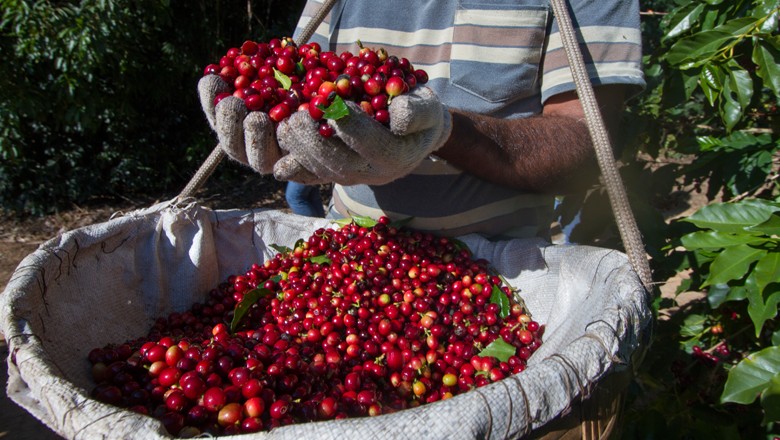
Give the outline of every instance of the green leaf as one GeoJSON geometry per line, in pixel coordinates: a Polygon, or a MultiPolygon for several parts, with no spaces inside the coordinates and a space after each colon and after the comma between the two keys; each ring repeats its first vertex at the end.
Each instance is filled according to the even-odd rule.
{"type": "Polygon", "coordinates": [[[775,283],[780,282],[780,252],[769,252],[758,260],[753,272],[758,290],[763,293],[766,287],[771,283],[775,283]]]}
{"type": "Polygon", "coordinates": [[[748,290],[753,286],[746,287],[743,285],[739,286],[731,286],[726,297],[726,301],[742,301],[748,299],[748,290]]]}
{"type": "Polygon", "coordinates": [[[336,120],[343,118],[349,114],[349,108],[341,97],[337,95],[333,100],[333,101],[327,108],[319,107],[324,112],[323,116],[325,119],[336,120]]]}
{"type": "Polygon", "coordinates": [[[734,97],[732,93],[731,87],[728,82],[727,82],[724,88],[724,92],[722,96],[721,103],[719,110],[721,118],[727,129],[729,131],[733,130],[735,126],[739,123],[744,113],[744,109],[734,97]]]}
{"type": "Polygon", "coordinates": [[[309,260],[313,263],[320,264],[331,263],[331,261],[329,257],[325,254],[321,254],[321,255],[314,256],[309,258],[309,260]]]}
{"type": "Polygon", "coordinates": [[[778,23],[780,20],[780,12],[776,0],[760,0],[755,3],[755,8],[753,11],[753,16],[759,19],[764,19],[759,28],[760,31],[769,34],[778,30],[778,23]]]}
{"type": "Polygon", "coordinates": [[[740,202],[742,203],[715,203],[705,206],[689,217],[682,220],[690,222],[698,227],[703,229],[707,228],[725,232],[742,232],[747,227],[758,225],[767,221],[776,209],[769,206],[740,202]]]}
{"type": "Polygon", "coordinates": [[[780,329],[779,329],[773,333],[771,338],[772,344],[776,346],[780,346],[780,329]]]}
{"type": "Polygon", "coordinates": [[[502,318],[506,318],[510,313],[510,301],[508,297],[499,287],[494,285],[491,292],[490,303],[498,305],[500,309],[499,312],[499,316],[502,318]]]}
{"type": "Polygon", "coordinates": [[[377,220],[367,216],[353,216],[352,219],[357,225],[362,227],[369,228],[373,227],[377,224],[377,220]]]}
{"type": "Polygon", "coordinates": [[[729,293],[731,289],[728,284],[722,283],[710,287],[707,292],[707,298],[711,308],[716,309],[726,301],[729,293]]]}
{"type": "Polygon", "coordinates": [[[747,310],[755,329],[755,336],[758,338],[766,321],[777,317],[777,307],[780,302],[780,292],[771,289],[767,292],[763,292],[758,289],[754,277],[752,273],[746,280],[745,286],[747,295],[748,303],[747,310]]]}
{"type": "Polygon", "coordinates": [[[759,20],[758,18],[750,16],[743,17],[732,19],[714,28],[713,30],[730,33],[735,36],[743,37],[750,36],[759,20]]]}
{"type": "Polygon", "coordinates": [[[757,19],[753,17],[742,17],[727,22],[711,30],[705,30],[679,40],[670,48],[666,55],[667,61],[672,65],[684,70],[699,66],[713,59],[720,51],[734,40],[743,37],[756,23],[757,19]]]}
{"type": "Polygon", "coordinates": [[[263,288],[256,288],[245,293],[245,294],[241,301],[236,305],[232,321],[230,327],[231,333],[237,329],[241,321],[252,306],[262,297],[272,295],[273,291],[263,288]]]}
{"type": "Polygon", "coordinates": [[[683,82],[684,94],[686,100],[691,98],[691,97],[699,84],[699,78],[700,72],[698,68],[692,68],[690,69],[677,71],[681,74],[681,81],[683,82]]]}
{"type": "Polygon", "coordinates": [[[763,391],[771,385],[771,381],[780,373],[780,347],[772,346],[752,354],[741,361],[729,371],[726,383],[720,399],[721,403],[732,402],[746,405],[752,403],[763,391]]]}
{"type": "Polygon", "coordinates": [[[694,25],[705,6],[703,3],[697,5],[689,4],[681,8],[674,12],[669,21],[666,28],[671,27],[666,33],[666,35],[661,41],[666,41],[672,39],[689,31],[694,25]]]}
{"type": "Polygon", "coordinates": [[[333,224],[334,223],[342,227],[352,223],[353,219],[349,217],[344,217],[346,218],[341,218],[333,220],[333,224]]]}
{"type": "Polygon", "coordinates": [[[716,65],[710,64],[708,63],[703,66],[699,76],[700,85],[707,99],[711,106],[715,106],[715,105],[723,87],[723,75],[721,69],[716,65]]]}
{"type": "Polygon", "coordinates": [[[716,231],[697,231],[681,237],[681,242],[684,247],[689,250],[700,249],[715,249],[724,248],[742,244],[759,245],[769,241],[765,238],[743,233],[731,233],[716,231]]]}
{"type": "MultiPolygon", "coordinates": [[[[767,236],[780,236],[780,216],[772,215],[768,220],[758,225],[746,228],[747,231],[753,233],[760,233],[767,236]]],[[[773,241],[777,242],[777,239],[773,239],[773,241]]]]}
{"type": "Polygon", "coordinates": [[[292,84],[290,77],[275,68],[274,69],[274,77],[280,84],[285,90],[289,90],[292,84]]]}
{"type": "Polygon", "coordinates": [[[780,98],[780,51],[767,42],[759,40],[754,46],[752,56],[752,60],[757,66],[756,72],[757,76],[761,78],[766,86],[771,89],[777,98],[780,98]]]}
{"type": "Polygon", "coordinates": [[[704,330],[705,323],[707,318],[705,316],[696,314],[691,314],[686,317],[680,329],[680,335],[686,338],[699,336],[704,330]]]}
{"type": "Polygon", "coordinates": [[[771,136],[768,134],[762,134],[758,136],[744,131],[737,131],[732,133],[724,138],[719,138],[720,142],[719,146],[723,147],[725,151],[755,150],[760,149],[773,149],[771,145],[772,143],[771,136]]]}
{"type": "MultiPolygon", "coordinates": [[[[749,198],[739,202],[740,205],[749,206],[755,207],[761,209],[767,209],[774,213],[775,212],[780,211],[780,202],[776,202],[771,200],[761,199],[749,198]]],[[[776,148],[780,148],[780,143],[778,143],[776,148]]],[[[760,137],[755,141],[760,142],[760,137]]],[[[760,143],[765,144],[764,141],[760,143]]]]}
{"type": "Polygon", "coordinates": [[[727,284],[717,284],[710,287],[707,291],[707,301],[709,301],[711,308],[716,309],[727,302],[738,301],[745,301],[748,297],[748,289],[753,287],[751,286],[747,287],[743,286],[730,286],[727,284]]]}
{"type": "Polygon", "coordinates": [[[283,254],[287,254],[293,251],[292,250],[292,249],[288,247],[275,244],[270,244],[269,247],[273,249],[278,253],[283,254]]]}
{"type": "Polygon", "coordinates": [[[686,70],[692,67],[696,67],[710,60],[722,47],[735,38],[732,34],[713,30],[698,33],[680,40],[673,44],[665,56],[670,65],[686,70]]]}
{"type": "Polygon", "coordinates": [[[699,147],[700,151],[705,152],[716,150],[720,149],[724,144],[723,139],[718,137],[710,136],[697,136],[696,141],[699,147]]]}
{"type": "Polygon", "coordinates": [[[730,132],[742,118],[752,98],[753,92],[753,82],[750,74],[735,61],[732,58],[729,62],[729,68],[727,81],[724,84],[722,96],[723,100],[722,113],[722,117],[730,132]]]}
{"type": "Polygon", "coordinates": [[[759,299],[755,301],[750,301],[747,310],[750,317],[754,325],[755,331],[755,336],[759,337],[764,325],[766,321],[771,320],[777,317],[778,304],[780,304],[780,292],[775,292],[769,296],[765,302],[759,299]]]}
{"type": "Polygon", "coordinates": [[[700,21],[700,31],[706,31],[713,30],[717,26],[722,23],[724,19],[724,15],[721,13],[719,8],[706,8],[700,21]]]}
{"type": "Polygon", "coordinates": [[[497,358],[500,362],[505,362],[516,353],[516,348],[499,337],[492,342],[479,353],[479,356],[484,357],[492,357],[497,358]]]}
{"type": "Polygon", "coordinates": [[[739,280],[743,278],[752,264],[764,256],[768,252],[765,250],[757,249],[747,245],[738,245],[727,248],[716,257],[710,265],[710,272],[702,287],[723,283],[734,280],[739,280]]]}
{"type": "Polygon", "coordinates": [[[780,374],[776,374],[771,380],[769,385],[761,394],[761,404],[764,411],[764,418],[762,422],[764,424],[780,421],[780,374]]]}

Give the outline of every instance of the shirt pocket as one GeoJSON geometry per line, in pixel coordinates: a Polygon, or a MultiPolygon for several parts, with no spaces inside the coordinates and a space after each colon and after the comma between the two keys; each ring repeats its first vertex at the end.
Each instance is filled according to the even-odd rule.
{"type": "Polygon", "coordinates": [[[490,102],[501,102],[521,99],[539,92],[539,71],[550,13],[548,5],[525,5],[514,2],[482,0],[474,2],[460,2],[454,20],[450,67],[450,81],[452,85],[490,102]]]}

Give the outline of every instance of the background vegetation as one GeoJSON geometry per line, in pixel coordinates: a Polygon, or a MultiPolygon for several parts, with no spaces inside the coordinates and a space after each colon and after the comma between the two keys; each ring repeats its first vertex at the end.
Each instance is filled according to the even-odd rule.
{"type": "MultiPolygon", "coordinates": [[[[780,38],[778,28],[780,5],[776,0],[641,1],[644,12],[643,25],[647,90],[631,104],[625,123],[622,170],[629,191],[633,191],[632,204],[652,260],[655,281],[662,282],[677,274],[683,281],[674,296],[657,297],[653,307],[658,315],[654,336],[631,390],[626,423],[626,438],[744,439],[776,439],[780,433],[780,334],[776,311],[780,298],[780,206],[777,189],[779,150],[777,101],[780,94],[780,38]],[[658,208],[682,187],[703,191],[709,203],[691,216],[664,223],[658,208]],[[682,305],[684,297],[702,298],[682,305]]],[[[616,236],[593,228],[604,223],[592,217],[609,210],[601,190],[596,189],[583,195],[582,226],[573,232],[576,242],[620,246],[607,238],[616,236]]]]}
{"type": "MultiPolygon", "coordinates": [[[[780,93],[780,16],[778,0],[642,0],[647,90],[629,104],[621,153],[622,170],[658,283],[678,274],[684,280],[676,294],[655,300],[654,307],[659,314],[652,343],[630,390],[625,438],[775,438],[780,432],[780,332],[777,315],[780,293],[780,206],[778,187],[778,97],[780,93]],[[710,204],[689,217],[666,223],[658,207],[681,187],[702,189],[710,204]],[[679,297],[698,291],[700,299],[680,307],[679,297]],[[659,313],[672,307],[676,312],[668,317],[659,313]]],[[[200,110],[195,91],[203,66],[242,41],[290,34],[303,1],[214,1],[138,0],[133,2],[1,0],[0,45],[0,208],[19,216],[43,214],[100,199],[139,193],[178,192],[215,144],[200,110]]],[[[571,236],[576,241],[620,248],[613,226],[597,215],[610,212],[601,187],[566,199],[560,211],[565,220],[581,210],[582,221],[571,236]]]]}
{"type": "Polygon", "coordinates": [[[291,34],[304,2],[299,0],[238,1],[234,0],[41,1],[1,0],[0,51],[4,62],[0,63],[0,206],[15,213],[41,215],[76,204],[83,205],[97,198],[116,197],[136,193],[153,193],[182,188],[216,143],[197,101],[196,85],[205,65],[219,59],[227,47],[240,45],[244,40],[291,34]]]}

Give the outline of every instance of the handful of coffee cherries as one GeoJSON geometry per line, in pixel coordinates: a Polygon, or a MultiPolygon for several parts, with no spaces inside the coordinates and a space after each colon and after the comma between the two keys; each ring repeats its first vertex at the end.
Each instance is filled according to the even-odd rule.
{"type": "Polygon", "coordinates": [[[279,123],[296,111],[308,111],[312,118],[319,123],[319,132],[323,137],[333,136],[333,128],[327,124],[327,119],[338,119],[348,114],[349,108],[344,101],[352,101],[381,124],[388,126],[390,121],[389,105],[394,97],[404,94],[418,85],[428,82],[428,73],[421,69],[415,69],[408,59],[390,55],[384,48],[372,49],[357,41],[357,53],[346,51],[339,54],[332,51],[322,51],[319,43],[311,42],[298,46],[289,36],[264,42],[246,41],[239,47],[230,47],[218,63],[208,64],[204,70],[204,75],[219,75],[230,87],[230,91],[219,94],[215,97],[214,105],[227,96],[234,96],[244,100],[248,111],[265,111],[275,123],[279,123]]]}

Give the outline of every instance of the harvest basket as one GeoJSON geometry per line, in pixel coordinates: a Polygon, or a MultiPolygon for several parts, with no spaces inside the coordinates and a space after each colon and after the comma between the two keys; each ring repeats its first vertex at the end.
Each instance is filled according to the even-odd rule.
{"type": "MultiPolygon", "coordinates": [[[[145,335],[155,319],[174,311],[184,311],[229,275],[241,272],[277,253],[270,245],[292,246],[297,239],[308,237],[316,228],[332,226],[327,220],[296,216],[273,210],[212,210],[193,203],[186,206],[166,202],[107,221],[67,232],[46,242],[20,263],[0,299],[0,327],[10,346],[8,396],[63,437],[71,439],[116,438],[170,438],[160,421],[90,399],[91,379],[87,356],[89,349],[145,335]]],[[[546,326],[545,339],[525,371],[495,383],[445,400],[387,415],[292,425],[257,434],[243,434],[241,438],[282,439],[423,438],[453,439],[543,437],[562,438],[596,428],[603,433],[612,429],[623,386],[603,386],[625,375],[632,365],[631,356],[641,350],[651,318],[647,292],[622,252],[576,245],[552,245],[540,240],[488,241],[476,235],[459,236],[479,257],[488,259],[519,291],[535,319],[546,326]],[[578,402],[595,391],[597,415],[589,419],[591,399],[580,409],[578,402]]]]}
{"type": "MultiPolygon", "coordinates": [[[[9,344],[7,395],[61,436],[71,439],[170,438],[160,421],[90,399],[91,381],[87,350],[144,335],[156,319],[175,311],[184,311],[229,275],[240,273],[277,253],[271,245],[291,246],[320,227],[328,227],[328,221],[272,211],[211,210],[196,204],[184,205],[225,155],[218,146],[177,199],[56,236],[21,262],[0,298],[0,329],[9,344]]],[[[636,355],[642,355],[651,322],[649,299],[651,278],[640,237],[628,205],[564,0],[550,1],[561,28],[563,40],[612,206],[627,252],[577,245],[552,245],[540,240],[489,241],[477,235],[459,237],[478,257],[487,259],[519,292],[536,321],[546,326],[544,342],[529,360],[526,371],[449,399],[381,416],[291,425],[260,433],[241,435],[243,439],[504,438],[585,439],[609,437],[619,424],[623,395],[636,355]]],[[[304,41],[333,5],[334,0],[326,0],[301,37],[304,41]]]]}

